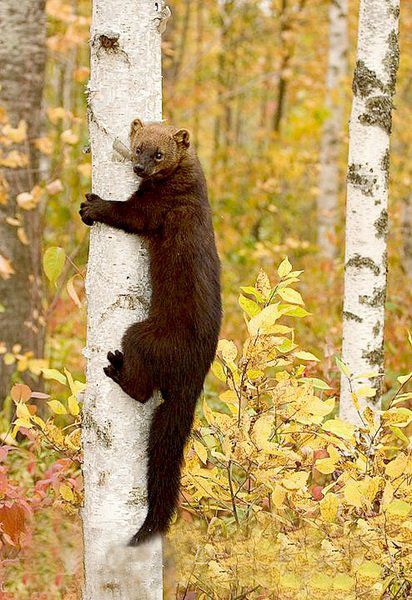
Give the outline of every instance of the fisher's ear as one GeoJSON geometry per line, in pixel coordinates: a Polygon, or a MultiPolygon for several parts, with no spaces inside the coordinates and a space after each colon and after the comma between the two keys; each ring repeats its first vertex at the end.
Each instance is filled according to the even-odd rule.
{"type": "Polygon", "coordinates": [[[181,145],[187,148],[190,146],[190,134],[188,130],[184,129],[179,129],[173,136],[173,138],[179,146],[180,145],[181,145]]]}
{"type": "Polygon", "coordinates": [[[132,137],[142,129],[143,129],[144,125],[142,121],[138,118],[135,118],[132,122],[131,124],[130,137],[132,137]]]}

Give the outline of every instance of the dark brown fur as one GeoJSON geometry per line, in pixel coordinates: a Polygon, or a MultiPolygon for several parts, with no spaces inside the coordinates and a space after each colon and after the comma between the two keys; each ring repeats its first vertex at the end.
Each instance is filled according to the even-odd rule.
{"type": "Polygon", "coordinates": [[[131,541],[131,545],[137,545],[152,535],[166,531],[177,504],[184,445],[190,433],[197,399],[201,393],[205,377],[215,354],[221,319],[219,266],[204,175],[196,154],[190,144],[188,132],[161,124],[143,124],[136,118],[131,128],[131,147],[135,171],[143,178],[139,188],[126,202],[106,202],[94,194],[88,194],[79,211],[84,223],[90,226],[96,221],[145,237],[149,248],[152,297],[148,318],[129,327],[123,336],[121,352],[107,353],[110,364],[104,370],[126,393],[140,402],[146,402],[157,388],[161,391],[164,401],[156,410],[151,426],[148,451],[148,514],[141,528],[131,541]]]}

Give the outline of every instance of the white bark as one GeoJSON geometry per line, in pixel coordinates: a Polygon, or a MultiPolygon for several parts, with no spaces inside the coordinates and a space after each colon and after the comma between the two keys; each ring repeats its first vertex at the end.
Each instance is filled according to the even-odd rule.
{"type": "MultiPolygon", "coordinates": [[[[126,546],[143,521],[146,513],[146,444],[154,400],[143,406],[124,394],[118,386],[103,374],[107,352],[119,348],[123,332],[130,323],[144,318],[150,298],[147,254],[142,242],[136,237],[96,223],[91,232],[87,285],[88,311],[87,374],[88,384],[84,406],[83,432],[85,499],[83,512],[85,567],[84,600],[160,600],[162,596],[162,555],[161,540],[157,538],[142,547],[132,548],[126,546]]],[[[126,200],[136,188],[137,182],[129,162],[116,162],[111,144],[119,134],[125,142],[132,118],[139,117],[145,120],[161,120],[161,68],[160,37],[155,20],[161,5],[153,0],[94,0],[91,36],[91,78],[89,86],[89,123],[93,165],[93,191],[108,200],[126,200]]]]}
{"type": "MultiPolygon", "coordinates": [[[[386,250],[389,156],[392,104],[399,58],[398,41],[399,0],[361,0],[358,36],[357,60],[353,83],[353,99],[350,128],[348,179],[347,190],[345,276],[343,334],[343,360],[354,375],[373,370],[380,374],[372,380],[372,386],[378,391],[374,405],[379,398],[383,375],[384,354],[383,349],[384,307],[386,292],[386,279],[387,261],[386,250]]],[[[359,418],[352,400],[347,378],[342,376],[340,414],[353,422],[358,422],[359,418]]],[[[353,382],[356,390],[359,386],[364,381],[353,382]]],[[[367,403],[364,399],[361,408],[367,403]]]]}
{"type": "Polygon", "coordinates": [[[343,84],[348,68],[348,0],[330,0],[329,7],[329,43],[328,58],[326,107],[328,114],[324,124],[321,144],[318,203],[318,245],[323,256],[333,258],[336,253],[335,229],[338,205],[339,183],[339,171],[338,167],[339,147],[342,131],[344,104],[343,84]]]}

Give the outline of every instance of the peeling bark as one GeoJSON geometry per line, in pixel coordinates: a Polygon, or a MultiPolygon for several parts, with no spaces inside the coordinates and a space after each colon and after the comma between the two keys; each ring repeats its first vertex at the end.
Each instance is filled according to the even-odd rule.
{"type": "MultiPolygon", "coordinates": [[[[387,254],[389,147],[392,118],[392,108],[399,60],[398,37],[399,0],[361,0],[360,5],[357,57],[353,83],[353,100],[350,124],[349,161],[347,189],[344,311],[343,316],[343,360],[354,375],[372,371],[378,374],[369,383],[377,391],[374,401],[361,399],[360,406],[361,410],[368,404],[373,407],[379,403],[383,378],[384,361],[383,338],[387,264],[387,254]]],[[[340,410],[342,417],[358,424],[360,420],[352,399],[350,386],[346,377],[342,375],[340,410]]],[[[353,391],[368,381],[364,379],[352,382],[353,391]]]]}
{"type": "MultiPolygon", "coordinates": [[[[7,279],[0,278],[0,301],[5,310],[0,315],[0,339],[10,351],[14,344],[20,344],[22,353],[30,351],[37,357],[43,356],[44,342],[44,321],[41,305],[42,274],[41,269],[41,220],[38,208],[19,213],[29,244],[23,244],[18,237],[18,228],[7,223],[6,218],[14,218],[19,211],[15,200],[19,193],[31,191],[39,178],[39,158],[32,141],[40,135],[41,106],[43,89],[46,48],[45,0],[1,0],[0,5],[1,34],[0,39],[0,106],[4,108],[12,127],[17,127],[21,119],[27,122],[27,140],[9,147],[6,152],[14,150],[28,157],[28,167],[12,169],[2,167],[1,174],[7,183],[9,197],[6,204],[0,204],[0,254],[10,260],[15,273],[7,279]]],[[[0,406],[10,388],[10,376],[16,366],[7,367],[0,356],[0,406]]]]}
{"type": "Polygon", "coordinates": [[[339,176],[338,161],[343,121],[344,101],[343,94],[343,80],[347,74],[348,66],[348,0],[330,0],[329,7],[329,39],[326,104],[328,115],[324,124],[321,144],[320,161],[318,208],[318,245],[323,256],[332,259],[336,254],[335,230],[337,217],[339,191],[339,176]]]}
{"type": "MultiPolygon", "coordinates": [[[[85,559],[85,577],[84,600],[160,600],[162,596],[162,554],[161,541],[158,537],[138,549],[126,546],[143,522],[146,512],[146,446],[149,426],[155,399],[143,406],[124,394],[118,386],[103,374],[107,351],[119,348],[122,335],[129,324],[145,317],[150,299],[150,287],[146,249],[139,238],[97,223],[92,229],[86,287],[88,301],[87,372],[88,385],[84,405],[83,430],[85,501],[83,512],[85,559]]],[[[125,201],[138,185],[129,161],[119,161],[112,144],[118,136],[127,143],[129,126],[133,118],[139,117],[145,120],[161,120],[161,75],[160,36],[156,27],[156,15],[163,5],[153,0],[94,0],[91,39],[91,79],[88,87],[90,136],[93,162],[93,191],[108,200],[125,201]]]]}

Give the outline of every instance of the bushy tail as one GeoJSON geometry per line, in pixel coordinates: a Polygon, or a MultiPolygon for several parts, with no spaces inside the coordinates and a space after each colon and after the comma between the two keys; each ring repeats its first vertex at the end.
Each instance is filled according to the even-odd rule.
{"type": "Polygon", "coordinates": [[[165,533],[167,530],[177,505],[179,493],[181,467],[183,459],[185,442],[190,434],[198,394],[189,393],[183,398],[182,390],[177,394],[172,394],[162,391],[164,402],[155,411],[150,430],[148,452],[148,513],[144,522],[140,529],[130,541],[130,546],[136,546],[157,533],[165,533]]]}

